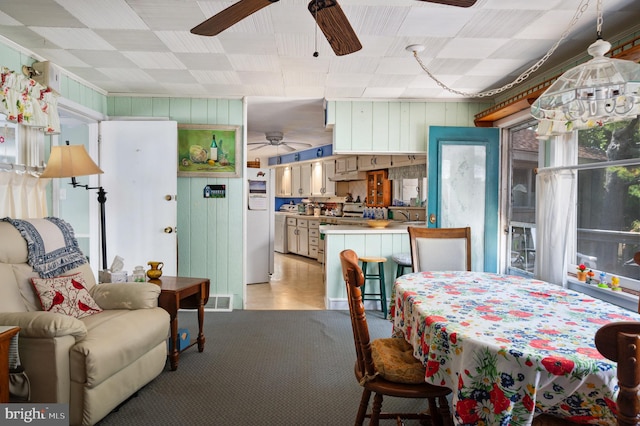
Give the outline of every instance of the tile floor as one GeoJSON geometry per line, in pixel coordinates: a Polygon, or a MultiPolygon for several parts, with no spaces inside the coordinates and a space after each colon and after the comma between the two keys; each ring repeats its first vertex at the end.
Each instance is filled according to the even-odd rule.
{"type": "Polygon", "coordinates": [[[274,272],[269,283],[247,285],[245,310],[321,310],[325,309],[324,299],[325,293],[321,264],[315,260],[296,255],[275,253],[274,266],[274,272]]]}

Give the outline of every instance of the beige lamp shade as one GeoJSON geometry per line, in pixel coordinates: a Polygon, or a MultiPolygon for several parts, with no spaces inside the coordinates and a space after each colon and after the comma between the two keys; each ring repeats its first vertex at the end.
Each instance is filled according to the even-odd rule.
{"type": "Polygon", "coordinates": [[[103,172],[95,163],[88,154],[83,145],[66,145],[62,146],[53,146],[46,168],[40,177],[43,178],[60,178],[81,176],[97,174],[102,174],[103,172]]]}

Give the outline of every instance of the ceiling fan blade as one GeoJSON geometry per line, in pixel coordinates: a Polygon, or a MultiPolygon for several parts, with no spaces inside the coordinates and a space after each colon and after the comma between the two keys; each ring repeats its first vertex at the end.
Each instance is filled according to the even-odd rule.
{"type": "Polygon", "coordinates": [[[346,16],[336,0],[312,0],[307,7],[316,21],[336,55],[341,56],[356,52],[362,48],[361,44],[346,16]]]}
{"type": "Polygon", "coordinates": [[[285,143],[281,143],[283,144],[278,145],[284,148],[284,149],[290,152],[295,151],[296,149],[290,146],[285,143]]]}
{"type": "Polygon", "coordinates": [[[478,0],[420,0],[422,1],[441,4],[459,7],[464,7],[464,8],[473,6],[476,2],[478,0]]]}
{"type": "Polygon", "coordinates": [[[279,0],[241,0],[206,20],[190,30],[191,33],[204,36],[214,36],[225,30],[245,18],[265,7],[279,0]]]}
{"type": "MultiPolygon", "coordinates": [[[[261,145],[250,149],[250,151],[252,151],[260,149],[265,147],[266,146],[270,146],[270,144],[258,144],[261,145]]],[[[257,145],[257,143],[251,143],[247,145],[257,145]]]]}

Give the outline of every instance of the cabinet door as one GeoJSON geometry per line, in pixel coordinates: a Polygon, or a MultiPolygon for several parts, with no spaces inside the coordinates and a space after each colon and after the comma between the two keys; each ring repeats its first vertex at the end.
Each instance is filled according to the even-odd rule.
{"type": "Polygon", "coordinates": [[[301,172],[300,165],[291,166],[291,181],[292,197],[298,197],[302,196],[301,179],[301,172]]]}
{"type": "Polygon", "coordinates": [[[347,170],[347,158],[342,157],[344,158],[339,158],[335,160],[335,172],[338,173],[345,173],[347,170]]]}
{"type": "Polygon", "coordinates": [[[323,163],[323,182],[324,180],[323,195],[326,196],[334,196],[336,193],[336,183],[332,180],[335,175],[335,169],[336,165],[334,160],[330,160],[323,163]]]}
{"type": "Polygon", "coordinates": [[[300,180],[301,196],[305,197],[311,195],[311,164],[304,164],[300,166],[300,180]]]}
{"type": "Polygon", "coordinates": [[[357,171],[358,169],[358,157],[356,156],[350,156],[352,157],[347,157],[346,162],[346,171],[348,172],[357,171]]]}
{"type": "Polygon", "coordinates": [[[410,165],[412,164],[412,156],[413,155],[410,154],[406,155],[394,155],[392,158],[393,167],[398,167],[410,165]]]}
{"type": "Polygon", "coordinates": [[[308,228],[302,228],[297,228],[298,233],[297,238],[298,236],[298,249],[297,253],[304,256],[309,256],[309,245],[308,228]]]}
{"type": "Polygon", "coordinates": [[[375,169],[381,169],[390,167],[392,164],[392,156],[390,155],[376,155],[375,157],[374,155],[373,163],[375,167],[375,169]]]}
{"type": "Polygon", "coordinates": [[[282,166],[284,167],[276,167],[276,196],[283,197],[289,197],[292,195],[291,184],[291,171],[290,167],[282,166]]]}
{"type": "Polygon", "coordinates": [[[321,161],[317,161],[312,163],[311,176],[311,192],[310,190],[312,196],[322,196],[324,191],[324,165],[321,161]]]}
{"type": "Polygon", "coordinates": [[[361,155],[357,157],[357,169],[363,171],[373,170],[377,167],[374,164],[374,160],[375,156],[371,155],[361,155]]]}
{"type": "Polygon", "coordinates": [[[298,241],[297,228],[296,226],[288,225],[287,228],[287,237],[288,251],[294,253],[298,253],[298,241]]]}

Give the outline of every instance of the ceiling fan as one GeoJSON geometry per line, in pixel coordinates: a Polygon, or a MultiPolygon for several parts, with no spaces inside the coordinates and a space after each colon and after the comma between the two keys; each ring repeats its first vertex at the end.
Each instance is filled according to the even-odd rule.
{"type": "MultiPolygon", "coordinates": [[[[308,9],[319,27],[322,31],[334,52],[338,56],[346,55],[360,50],[362,46],[342,9],[336,0],[311,0],[308,5],[308,9]]],[[[215,36],[245,18],[279,0],[240,0],[191,29],[192,34],[207,36],[215,36]]],[[[420,0],[423,1],[461,7],[469,7],[474,5],[477,0],[420,0]]]]}
{"type": "Polygon", "coordinates": [[[289,142],[283,141],[283,137],[284,137],[282,132],[266,132],[265,135],[267,141],[261,142],[256,142],[246,144],[248,145],[260,145],[256,147],[251,149],[252,151],[263,148],[269,146],[281,147],[285,148],[288,152],[294,151],[299,148],[293,147],[289,145],[298,145],[301,147],[311,147],[313,144],[298,142],[289,142]]]}

